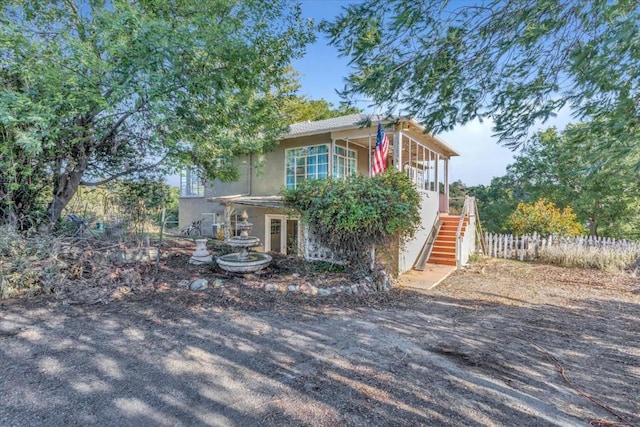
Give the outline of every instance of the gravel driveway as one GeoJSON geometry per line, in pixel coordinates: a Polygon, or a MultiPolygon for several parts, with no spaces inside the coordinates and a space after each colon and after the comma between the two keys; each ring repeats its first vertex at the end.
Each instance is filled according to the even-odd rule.
{"type": "Polygon", "coordinates": [[[486,261],[464,272],[454,274],[436,289],[424,295],[399,289],[388,294],[315,297],[300,295],[275,295],[234,284],[198,292],[168,287],[135,291],[109,303],[77,304],[53,296],[0,302],[0,426],[132,425],[205,425],[228,426],[301,425],[450,425],[605,426],[607,421],[640,426],[640,286],[635,278],[509,262],[486,261]]]}

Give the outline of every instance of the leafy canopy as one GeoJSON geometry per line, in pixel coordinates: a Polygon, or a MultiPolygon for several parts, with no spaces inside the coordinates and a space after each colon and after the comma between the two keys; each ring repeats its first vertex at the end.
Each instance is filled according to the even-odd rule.
{"type": "Polygon", "coordinates": [[[385,246],[399,238],[402,243],[413,236],[420,224],[421,219],[419,213],[420,197],[416,189],[405,174],[393,171],[389,171],[373,177],[363,176],[351,176],[343,180],[307,180],[293,190],[283,190],[283,195],[288,206],[301,212],[303,220],[322,244],[335,251],[346,253],[352,263],[360,262],[367,256],[369,248],[373,245],[385,246]]]}
{"type": "Polygon", "coordinates": [[[478,198],[481,218],[484,228],[494,232],[509,231],[505,221],[520,201],[532,203],[542,198],[554,203],[561,208],[571,205],[579,222],[588,225],[590,235],[634,239],[640,237],[640,173],[632,166],[640,161],[640,153],[631,154],[614,162],[609,162],[609,154],[600,149],[600,137],[591,133],[592,123],[569,125],[561,132],[553,128],[538,132],[530,139],[512,164],[508,166],[506,176],[493,179],[490,186],[477,186],[468,190],[478,198]]]}
{"type": "Polygon", "coordinates": [[[519,203],[516,210],[510,215],[507,221],[507,226],[517,235],[536,233],[546,236],[552,235],[563,236],[574,236],[584,234],[584,228],[580,223],[576,221],[576,216],[570,206],[565,207],[562,211],[553,204],[543,198],[533,203],[519,203]]]}
{"type": "Polygon", "coordinates": [[[286,127],[283,105],[289,97],[290,75],[286,72],[292,59],[301,55],[306,44],[313,39],[313,24],[301,18],[299,4],[288,0],[184,0],[172,2],[154,0],[97,2],[88,0],[0,0],[0,144],[3,148],[2,167],[11,164],[10,184],[1,188],[4,206],[2,222],[12,221],[22,208],[13,198],[12,188],[29,189],[27,177],[37,171],[39,185],[48,191],[47,221],[55,221],[80,184],[97,184],[181,163],[201,167],[209,177],[234,178],[231,162],[217,161],[252,152],[260,152],[272,147],[286,127]]]}
{"type": "Polygon", "coordinates": [[[368,98],[373,105],[385,105],[389,114],[400,108],[406,114],[421,118],[429,131],[442,132],[475,119],[493,118],[496,132],[504,143],[513,147],[519,146],[533,123],[547,119],[564,106],[568,106],[576,117],[597,124],[592,129],[605,131],[614,137],[601,141],[619,157],[637,149],[640,144],[638,129],[640,124],[640,55],[637,36],[640,32],[640,7],[636,1],[566,0],[493,0],[471,3],[436,0],[367,0],[348,6],[334,22],[322,24],[341,54],[350,57],[352,70],[342,95],[348,99],[368,98]]]}
{"type": "Polygon", "coordinates": [[[513,163],[507,169],[511,182],[517,183],[519,193],[526,201],[533,201],[543,197],[561,206],[572,206],[580,222],[588,224],[590,234],[594,236],[601,235],[620,238],[637,238],[640,234],[640,172],[634,169],[633,165],[640,162],[640,152],[632,153],[613,162],[607,162],[609,154],[599,149],[599,135],[592,135],[590,124],[568,125],[561,133],[553,128],[536,133],[513,163]]]}

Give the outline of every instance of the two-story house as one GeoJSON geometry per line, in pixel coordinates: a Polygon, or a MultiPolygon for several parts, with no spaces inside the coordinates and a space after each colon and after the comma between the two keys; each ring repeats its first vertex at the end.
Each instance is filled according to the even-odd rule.
{"type": "MultiPolygon", "coordinates": [[[[277,148],[261,156],[250,155],[237,159],[241,178],[233,183],[211,182],[201,183],[197,177],[188,173],[184,175],[179,208],[180,227],[202,218],[205,220],[204,234],[213,235],[223,223],[234,233],[235,223],[242,210],[246,210],[253,227],[251,234],[260,238],[264,245],[257,250],[303,255],[310,259],[326,259],[329,255],[315,244],[296,214],[284,208],[279,193],[283,187],[293,188],[306,179],[339,178],[354,174],[370,174],[376,141],[377,121],[366,127],[361,126],[368,116],[357,114],[335,118],[291,125],[288,133],[283,135],[277,148]]],[[[422,197],[421,215],[423,225],[414,238],[398,251],[396,271],[401,273],[411,268],[418,260],[438,218],[448,214],[449,160],[459,153],[435,135],[425,133],[420,123],[412,119],[399,118],[382,123],[390,144],[387,167],[408,173],[422,197]]],[[[438,262],[438,255],[445,260],[436,244],[429,262],[438,262]]]]}

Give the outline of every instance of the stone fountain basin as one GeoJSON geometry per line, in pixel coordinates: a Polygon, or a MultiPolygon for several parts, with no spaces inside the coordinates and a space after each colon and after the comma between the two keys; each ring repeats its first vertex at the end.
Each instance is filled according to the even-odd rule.
{"type": "Polygon", "coordinates": [[[239,237],[235,237],[227,240],[226,242],[229,246],[234,247],[244,248],[248,248],[260,245],[260,239],[256,237],[251,237],[245,238],[239,237]]]}
{"type": "Polygon", "coordinates": [[[221,256],[216,259],[216,261],[223,270],[234,273],[247,273],[256,272],[261,270],[271,263],[272,259],[270,255],[262,253],[251,252],[244,258],[240,258],[240,253],[234,253],[221,256]]]}

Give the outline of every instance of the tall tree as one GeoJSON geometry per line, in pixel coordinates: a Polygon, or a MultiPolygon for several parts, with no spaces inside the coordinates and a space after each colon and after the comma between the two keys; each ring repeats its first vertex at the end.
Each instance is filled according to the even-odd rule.
{"type": "Polygon", "coordinates": [[[314,121],[338,117],[345,115],[360,113],[361,109],[355,107],[342,104],[336,109],[332,103],[322,98],[318,100],[314,100],[304,96],[294,96],[289,101],[284,110],[291,124],[304,121],[314,121]]]}
{"type": "Polygon", "coordinates": [[[437,0],[366,0],[348,6],[333,23],[324,23],[324,27],[341,54],[351,58],[352,71],[343,94],[347,98],[367,96],[373,104],[386,106],[389,114],[401,108],[404,113],[423,119],[428,131],[440,132],[475,119],[492,118],[502,142],[514,147],[522,144],[530,127],[540,120],[544,121],[566,106],[581,120],[594,122],[591,132],[600,131],[613,137],[602,140],[603,144],[619,158],[640,147],[640,50],[637,43],[640,30],[640,7],[637,1],[567,0],[491,0],[465,3],[437,0]]]}
{"type": "Polygon", "coordinates": [[[589,226],[589,233],[594,236],[601,234],[611,237],[626,238],[640,238],[640,172],[632,166],[640,162],[640,156],[637,154],[618,159],[613,163],[607,161],[608,154],[599,149],[599,132],[595,136],[590,133],[591,124],[570,125],[560,133],[554,128],[536,133],[518,156],[513,164],[507,167],[507,171],[510,181],[518,183],[522,201],[532,202],[544,197],[560,207],[571,206],[581,221],[589,226]]]}
{"type": "Polygon", "coordinates": [[[485,231],[496,233],[504,232],[506,222],[509,216],[516,208],[519,202],[524,201],[521,190],[510,175],[500,177],[494,177],[489,186],[481,185],[469,188],[468,191],[471,195],[475,196],[478,202],[478,208],[482,226],[485,231]]]}
{"type": "Polygon", "coordinates": [[[12,199],[10,188],[24,188],[32,170],[40,173],[38,184],[51,192],[46,209],[47,222],[54,223],[80,184],[96,184],[182,161],[204,168],[210,177],[224,175],[228,162],[215,161],[242,153],[262,151],[272,146],[286,127],[283,107],[288,98],[289,76],[285,71],[313,37],[313,24],[301,19],[298,3],[284,0],[186,0],[171,2],[154,0],[97,2],[90,0],[0,0],[0,79],[0,135],[2,146],[2,222],[12,221],[23,208],[12,199]],[[9,164],[13,165],[14,175],[6,176],[3,170],[9,164]]]}

